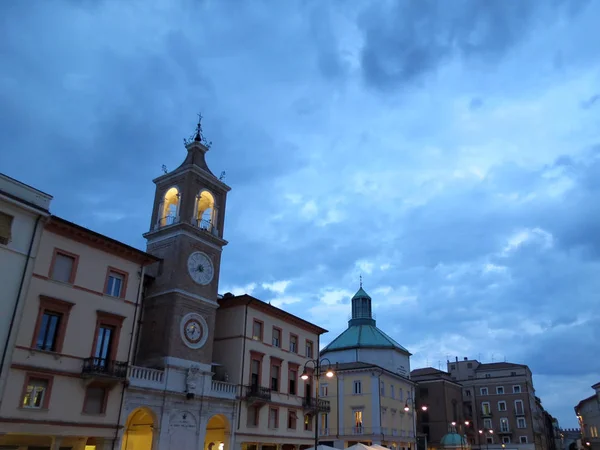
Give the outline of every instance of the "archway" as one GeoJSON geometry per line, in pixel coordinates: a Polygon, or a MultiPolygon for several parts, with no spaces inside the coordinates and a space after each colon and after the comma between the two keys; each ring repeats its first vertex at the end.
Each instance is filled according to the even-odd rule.
{"type": "Polygon", "coordinates": [[[153,412],[146,408],[138,408],[129,415],[126,425],[126,429],[123,437],[122,446],[122,450],[152,450],[154,436],[156,424],[155,418],[153,412]]]}
{"type": "Polygon", "coordinates": [[[230,425],[228,419],[223,415],[219,414],[210,418],[206,427],[204,450],[230,450],[229,440],[230,436],[230,425]]]}

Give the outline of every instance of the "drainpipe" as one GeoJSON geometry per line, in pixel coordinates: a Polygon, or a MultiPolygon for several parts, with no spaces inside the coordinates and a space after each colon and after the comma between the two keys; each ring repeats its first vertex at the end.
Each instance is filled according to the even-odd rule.
{"type": "MultiPolygon", "coordinates": [[[[245,308],[244,323],[243,345],[242,350],[242,355],[240,377],[240,399],[242,398],[243,392],[244,369],[245,359],[245,354],[247,335],[247,327],[248,307],[252,300],[250,299],[246,304],[245,308]]],[[[238,405],[237,430],[239,431],[241,424],[241,414],[242,402],[240,401],[238,405]]],[[[262,364],[261,366],[261,372],[262,370],[262,364]]]]}
{"type": "MultiPolygon", "coordinates": [[[[32,252],[38,226],[43,215],[38,215],[34,227],[32,237],[30,241],[27,255],[21,278],[20,283],[13,310],[9,327],[5,346],[3,350],[0,362],[0,377],[2,375],[8,351],[11,333],[15,324],[18,308],[20,303],[19,300],[24,287],[27,272],[32,252]]],[[[1,389],[4,383],[2,381],[0,387],[1,389]]]]}
{"type": "MultiPolygon", "coordinates": [[[[138,284],[134,314],[128,349],[126,377],[128,373],[129,366],[132,360],[132,351],[134,339],[136,332],[136,324],[139,307],[141,303],[141,291],[144,280],[144,265],[140,265],[140,280],[138,284]]],[[[119,428],[123,410],[125,393],[128,382],[127,378],[122,384],[121,396],[117,420],[115,428],[115,436],[112,443],[112,450],[115,450],[115,445],[118,439],[119,432],[119,428]]]]}

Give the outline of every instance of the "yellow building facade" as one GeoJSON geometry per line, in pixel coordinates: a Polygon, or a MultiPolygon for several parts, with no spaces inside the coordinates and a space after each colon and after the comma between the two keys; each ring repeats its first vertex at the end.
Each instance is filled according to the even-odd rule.
{"type": "Polygon", "coordinates": [[[336,375],[332,378],[323,377],[320,381],[320,397],[329,401],[331,405],[331,413],[320,415],[319,422],[320,443],[341,448],[348,447],[359,442],[369,445],[376,444],[403,450],[415,447],[414,383],[410,379],[410,353],[377,327],[372,315],[371,297],[361,287],[352,299],[352,316],[345,331],[328,344],[321,352],[322,366],[332,366],[336,375]]]}
{"type": "Polygon", "coordinates": [[[119,417],[136,323],[135,319],[141,293],[140,285],[147,264],[157,260],[145,253],[52,215],[44,228],[27,295],[24,302],[20,326],[16,331],[15,343],[6,382],[6,388],[0,406],[0,448],[47,448],[53,450],[68,448],[80,450],[112,449],[113,441],[119,429],[119,417]]]}

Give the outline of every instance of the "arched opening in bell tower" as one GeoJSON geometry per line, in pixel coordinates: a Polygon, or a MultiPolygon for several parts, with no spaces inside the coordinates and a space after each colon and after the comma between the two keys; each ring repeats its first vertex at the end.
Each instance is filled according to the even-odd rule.
{"type": "Polygon", "coordinates": [[[124,450],[154,450],[153,445],[156,422],[153,412],[146,408],[138,408],[129,415],[126,425],[125,433],[123,437],[121,449],[124,450]]]}
{"type": "Polygon", "coordinates": [[[206,429],[204,450],[230,450],[230,441],[229,443],[230,428],[228,419],[224,415],[218,414],[212,417],[211,417],[207,424],[206,429]]]}
{"type": "Polygon", "coordinates": [[[196,221],[196,225],[200,228],[212,232],[215,225],[216,218],[215,209],[215,200],[213,194],[206,190],[204,190],[197,196],[196,213],[195,217],[196,221]]]}
{"type": "Polygon", "coordinates": [[[164,226],[173,224],[177,222],[179,215],[180,197],[180,193],[177,187],[171,187],[166,191],[162,204],[162,208],[160,222],[160,226],[164,226]]]}

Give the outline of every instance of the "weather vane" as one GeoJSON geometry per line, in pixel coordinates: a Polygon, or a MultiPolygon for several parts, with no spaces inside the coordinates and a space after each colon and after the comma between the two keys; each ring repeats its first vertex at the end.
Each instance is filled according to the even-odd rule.
{"type": "Polygon", "coordinates": [[[184,145],[188,145],[195,141],[200,143],[209,149],[212,145],[212,142],[207,140],[203,134],[202,126],[201,121],[203,117],[199,112],[198,117],[198,122],[194,134],[188,139],[184,139],[184,145]]]}

